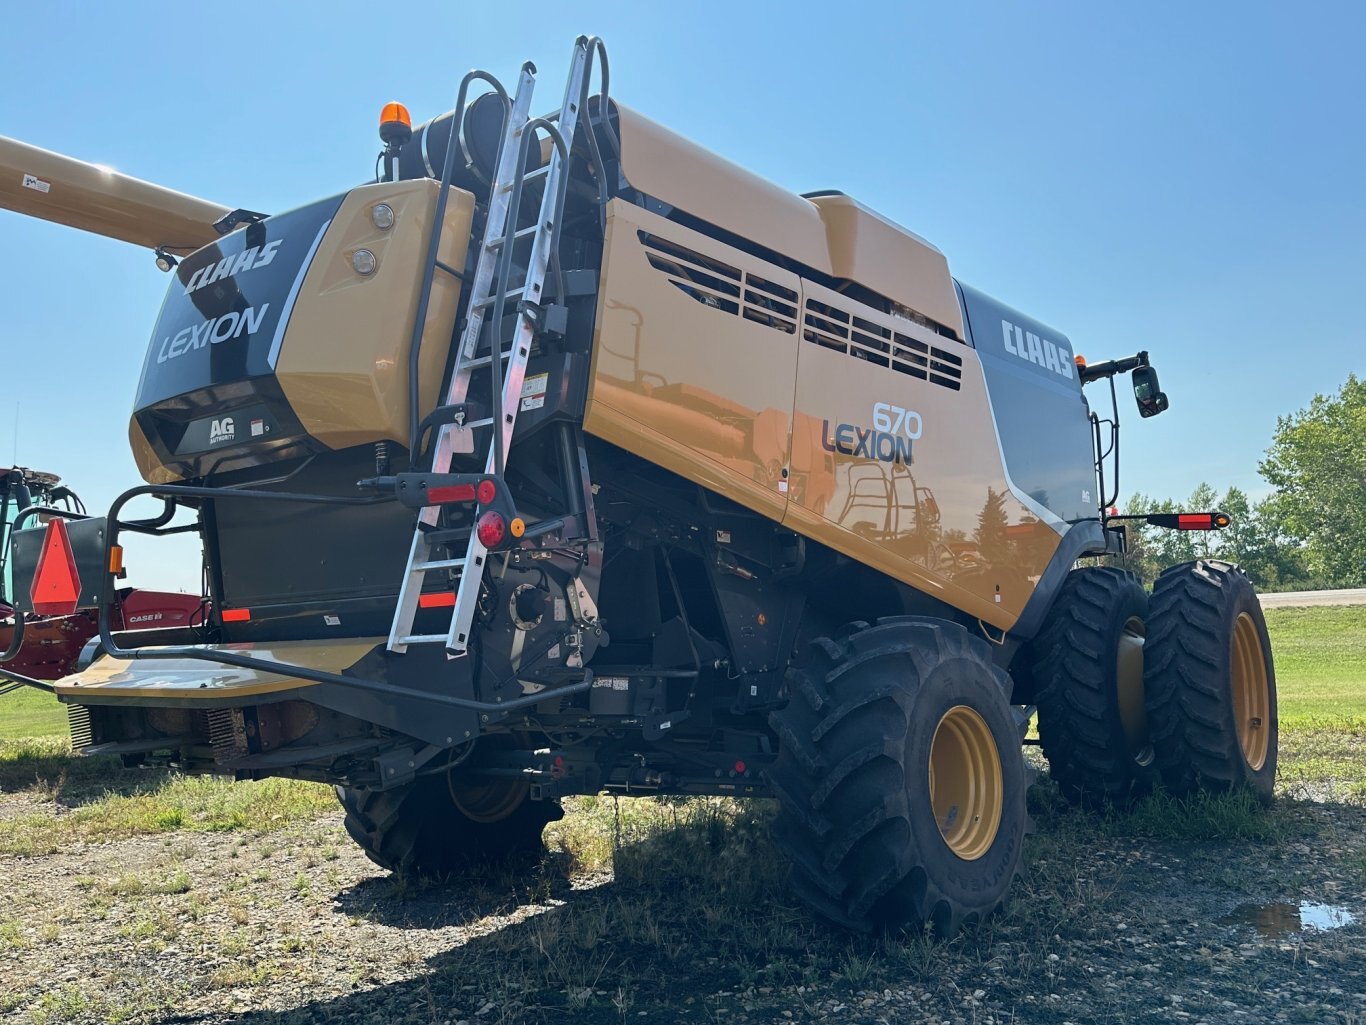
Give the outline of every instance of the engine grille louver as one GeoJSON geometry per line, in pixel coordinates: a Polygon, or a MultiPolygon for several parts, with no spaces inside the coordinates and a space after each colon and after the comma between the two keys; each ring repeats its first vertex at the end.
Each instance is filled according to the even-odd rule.
{"type": "Polygon", "coordinates": [[[231,762],[247,754],[249,749],[244,716],[242,710],[237,708],[210,709],[207,714],[208,738],[214,752],[215,761],[219,763],[231,762]]]}
{"type": "Polygon", "coordinates": [[[665,273],[677,288],[704,305],[788,333],[796,333],[798,295],[795,291],[748,272],[713,259],[647,232],[640,231],[637,236],[648,251],[650,265],[665,273]]]}
{"type": "Polygon", "coordinates": [[[901,373],[956,391],[961,389],[962,359],[958,355],[855,315],[848,311],[815,299],[807,299],[803,328],[804,340],[901,373]]]}
{"type": "MultiPolygon", "coordinates": [[[[749,272],[691,250],[652,233],[639,230],[638,237],[647,250],[649,264],[666,275],[670,283],[695,300],[722,313],[740,316],[790,334],[796,332],[798,293],[749,272]]],[[[804,340],[957,392],[961,388],[962,358],[947,350],[860,317],[850,311],[815,299],[807,299],[802,318],[802,336],[804,340]]]]}
{"type": "Polygon", "coordinates": [[[79,751],[92,745],[94,741],[92,720],[90,711],[88,707],[79,705],[68,705],[68,716],[72,750],[79,751]]]}

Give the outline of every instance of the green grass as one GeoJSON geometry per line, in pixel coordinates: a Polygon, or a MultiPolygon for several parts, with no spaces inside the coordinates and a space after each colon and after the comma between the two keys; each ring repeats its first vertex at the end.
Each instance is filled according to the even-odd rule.
{"type": "Polygon", "coordinates": [[[25,688],[0,697],[0,739],[60,736],[67,735],[67,710],[50,694],[31,688],[25,688]]]}
{"type": "Polygon", "coordinates": [[[47,806],[9,818],[0,837],[0,855],[17,854],[29,856],[51,853],[77,842],[113,840],[129,836],[188,831],[270,831],[335,810],[333,789],[319,784],[283,779],[236,783],[210,777],[184,776],[157,770],[124,769],[116,758],[72,759],[68,743],[57,738],[37,738],[23,741],[0,740],[0,790],[23,790],[71,809],[55,817],[47,806]]]}
{"type": "Polygon", "coordinates": [[[1340,719],[1366,721],[1366,606],[1291,608],[1267,609],[1266,616],[1276,669],[1280,719],[1284,727],[1317,720],[1340,719]]]}

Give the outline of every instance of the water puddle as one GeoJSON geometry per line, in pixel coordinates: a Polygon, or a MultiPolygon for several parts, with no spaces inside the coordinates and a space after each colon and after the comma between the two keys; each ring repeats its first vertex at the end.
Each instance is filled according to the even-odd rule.
{"type": "Polygon", "coordinates": [[[1310,902],[1273,902],[1264,904],[1245,904],[1236,908],[1229,914],[1217,920],[1220,925],[1252,925],[1261,936],[1275,937],[1304,932],[1324,932],[1351,925],[1356,921],[1356,916],[1344,907],[1310,902]]]}

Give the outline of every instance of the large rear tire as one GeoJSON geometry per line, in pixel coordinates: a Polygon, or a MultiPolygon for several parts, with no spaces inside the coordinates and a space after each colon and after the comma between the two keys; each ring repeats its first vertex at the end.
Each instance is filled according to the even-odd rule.
{"type": "Polygon", "coordinates": [[[822,637],[813,643],[807,665],[791,672],[791,701],[769,719],[781,742],[769,776],[781,804],[774,826],[774,841],[790,861],[789,884],[798,897],[824,919],[858,932],[917,930],[927,923],[942,937],[994,911],[1003,900],[1019,865],[1026,822],[1024,766],[1008,700],[1009,676],[992,664],[988,647],[958,625],[935,620],[898,617],[860,628],[840,641],[822,637]]]}
{"type": "Polygon", "coordinates": [[[562,817],[563,811],[555,801],[531,801],[525,782],[500,780],[491,785],[456,784],[443,773],[416,778],[411,784],[383,791],[336,788],[344,812],[346,831],[374,863],[391,871],[433,878],[486,864],[538,856],[542,850],[541,834],[546,824],[562,817]]]}
{"type": "Polygon", "coordinates": [[[1167,789],[1179,797],[1199,791],[1222,792],[1247,786],[1265,803],[1272,799],[1277,759],[1278,724],[1274,666],[1263,613],[1251,581],[1238,566],[1215,560],[1203,560],[1168,568],[1154,584],[1145,654],[1145,682],[1149,721],[1159,769],[1167,789]]]}
{"type": "Polygon", "coordinates": [[[1030,645],[1030,671],[1038,689],[1036,695],[1040,741],[1052,775],[1065,797],[1091,806],[1129,801],[1149,791],[1155,781],[1154,752],[1145,707],[1143,658],[1149,598],[1135,575],[1114,567],[1084,567],[1070,572],[1042,630],[1030,645]]]}

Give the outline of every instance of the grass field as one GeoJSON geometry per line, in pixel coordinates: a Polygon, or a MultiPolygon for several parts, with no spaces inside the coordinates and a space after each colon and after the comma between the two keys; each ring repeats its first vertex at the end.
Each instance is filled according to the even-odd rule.
{"type": "MultiPolygon", "coordinates": [[[[1267,1000],[1296,1009],[1286,1021],[1359,1023],[1360,939],[1306,933],[1302,950],[1271,942],[1264,951],[1218,918],[1233,904],[1284,897],[1340,902],[1366,887],[1366,607],[1269,610],[1278,668],[1282,722],[1277,802],[1268,813],[1248,794],[1177,801],[1158,791],[1130,809],[1089,816],[1069,806],[1045,775],[1028,796],[1034,824],[1019,877],[1001,914],[945,944],[918,937],[861,940],[830,932],[797,907],[782,885],[783,863],[768,841],[771,801],[570,798],[567,817],[547,829],[548,856],[534,871],[464,881],[458,891],[376,872],[342,833],[331,788],[290,779],[239,783],[154,769],[125,769],[117,758],[72,759],[61,706],[37,691],[0,697],[0,861],[9,905],[0,914],[0,947],[9,975],[0,979],[0,1016],[38,1025],[215,1020],[249,1006],[262,1025],[311,1025],[318,1020],[544,1022],[763,1021],[939,1020],[948,1023],[1129,1021],[1160,979],[1161,999],[1194,1011],[1182,1017],[1216,1023],[1268,1020],[1267,1000]],[[767,1009],[769,1017],[739,1018],[736,1007],[767,1009]],[[872,1017],[880,1003],[911,1013],[872,1017]]],[[[1144,1012],[1174,1021],[1165,1003],[1144,1012]]]]}

